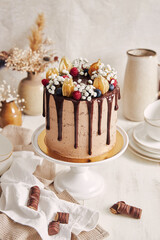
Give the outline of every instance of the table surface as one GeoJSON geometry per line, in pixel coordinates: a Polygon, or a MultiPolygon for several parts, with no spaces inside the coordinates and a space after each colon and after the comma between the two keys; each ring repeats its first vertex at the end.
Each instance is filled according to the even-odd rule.
{"type": "MultiPolygon", "coordinates": [[[[94,171],[101,173],[105,181],[105,187],[103,192],[97,197],[81,202],[85,206],[99,211],[100,214],[99,223],[104,229],[108,231],[110,235],[107,239],[110,240],[160,240],[160,172],[159,163],[148,161],[136,156],[127,149],[123,155],[116,159],[94,167],[94,171]],[[108,208],[121,199],[130,205],[142,208],[142,216],[140,220],[138,220],[127,217],[112,214],[108,208]]],[[[23,115],[23,126],[34,130],[39,126],[44,123],[44,118],[40,116],[31,116],[23,115]]],[[[138,124],[138,123],[129,121],[123,118],[121,111],[118,112],[118,125],[127,131],[130,128],[138,124]]],[[[59,164],[56,167],[56,172],[68,168],[59,164]]]]}

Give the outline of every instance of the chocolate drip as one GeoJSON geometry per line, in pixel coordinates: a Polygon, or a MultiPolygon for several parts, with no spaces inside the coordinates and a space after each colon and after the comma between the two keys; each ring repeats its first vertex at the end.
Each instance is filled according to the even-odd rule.
{"type": "Polygon", "coordinates": [[[115,95],[115,108],[114,106],[115,111],[117,111],[119,107],[117,101],[118,103],[118,92],[116,90],[115,95]]]}
{"type": "Polygon", "coordinates": [[[49,130],[50,128],[50,111],[49,106],[50,94],[47,90],[46,92],[46,129],[49,130]]]}
{"type": "Polygon", "coordinates": [[[103,99],[99,99],[97,100],[98,104],[98,135],[101,135],[101,127],[102,113],[102,107],[103,99]]]}
{"type": "Polygon", "coordinates": [[[115,108],[113,108],[117,111],[119,107],[118,104],[118,99],[120,99],[121,98],[120,93],[120,89],[121,88],[117,87],[115,93],[115,108]]]}
{"type": "Polygon", "coordinates": [[[43,94],[43,111],[42,116],[45,117],[45,103],[46,93],[46,89],[44,87],[43,94]]]}
{"type": "Polygon", "coordinates": [[[74,101],[73,100],[74,110],[74,130],[75,134],[74,132],[75,137],[75,141],[74,148],[76,149],[78,146],[78,122],[79,118],[78,120],[79,112],[79,103],[81,102],[77,101],[76,102],[74,101]]]}
{"type": "Polygon", "coordinates": [[[56,104],[57,116],[58,132],[58,141],[61,141],[62,139],[62,120],[63,104],[64,99],[65,98],[61,97],[54,95],[55,103],[56,104]]]}
{"type": "Polygon", "coordinates": [[[111,115],[112,106],[113,96],[109,96],[107,99],[108,106],[107,121],[107,139],[106,144],[109,145],[110,143],[110,129],[111,115]]]}
{"type": "Polygon", "coordinates": [[[91,101],[87,101],[88,113],[89,119],[88,117],[89,121],[89,140],[88,144],[89,144],[88,154],[91,155],[92,153],[92,127],[93,123],[92,125],[93,121],[93,107],[94,101],[93,100],[91,101]]]}
{"type": "Polygon", "coordinates": [[[117,85],[117,89],[116,89],[118,93],[118,98],[120,101],[121,98],[120,89],[117,85]]]}

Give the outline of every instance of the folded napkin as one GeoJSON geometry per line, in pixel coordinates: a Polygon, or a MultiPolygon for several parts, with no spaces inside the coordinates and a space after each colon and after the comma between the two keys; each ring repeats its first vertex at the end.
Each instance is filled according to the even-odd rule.
{"type": "Polygon", "coordinates": [[[32,130],[13,125],[7,125],[2,129],[1,134],[7,137],[12,143],[14,147],[14,150],[21,150],[21,147],[25,147],[31,145],[31,138],[33,133],[32,130]]]}
{"type": "Polygon", "coordinates": [[[95,212],[83,206],[73,203],[62,200],[59,199],[54,192],[44,189],[44,184],[36,178],[33,174],[36,169],[37,165],[42,164],[42,160],[39,156],[35,156],[33,152],[14,152],[13,155],[13,163],[10,168],[7,172],[3,174],[0,180],[1,182],[2,194],[0,200],[0,211],[4,213],[14,221],[33,228],[38,232],[41,238],[45,240],[50,239],[68,240],[71,239],[71,231],[77,235],[82,231],[89,231],[95,228],[97,224],[99,216],[98,212],[95,212]],[[49,222],[53,220],[55,216],[58,211],[63,212],[69,212],[69,224],[60,224],[60,231],[58,235],[52,236],[48,236],[48,226],[49,222]],[[27,202],[28,200],[30,187],[34,185],[40,186],[41,192],[40,197],[39,208],[37,212],[27,207],[27,202]]]}

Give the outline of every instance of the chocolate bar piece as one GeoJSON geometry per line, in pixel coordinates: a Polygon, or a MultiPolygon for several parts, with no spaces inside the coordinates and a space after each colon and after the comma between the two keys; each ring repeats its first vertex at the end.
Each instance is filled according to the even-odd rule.
{"type": "Polygon", "coordinates": [[[55,221],[57,221],[63,224],[68,224],[69,218],[69,213],[59,212],[57,212],[55,219],[55,221]]]}
{"type": "Polygon", "coordinates": [[[120,201],[118,202],[111,207],[110,210],[113,214],[122,214],[127,215],[133,218],[139,219],[141,218],[142,210],[142,209],[128,205],[123,201],[120,201]]]}
{"type": "Polygon", "coordinates": [[[32,188],[31,186],[30,193],[28,203],[27,205],[28,207],[33,209],[37,211],[38,209],[39,200],[40,196],[40,190],[38,186],[33,186],[32,188]]]}
{"type": "Polygon", "coordinates": [[[49,223],[48,229],[48,233],[50,236],[55,235],[59,233],[60,225],[59,227],[59,222],[53,221],[49,223]]]}

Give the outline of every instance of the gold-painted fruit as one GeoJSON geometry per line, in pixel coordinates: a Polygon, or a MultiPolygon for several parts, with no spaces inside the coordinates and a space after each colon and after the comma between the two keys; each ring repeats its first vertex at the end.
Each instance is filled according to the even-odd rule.
{"type": "Polygon", "coordinates": [[[94,81],[93,86],[97,89],[101,90],[102,94],[106,94],[104,93],[108,92],[109,88],[109,83],[104,77],[99,75],[98,77],[94,79],[94,81]]]}
{"type": "Polygon", "coordinates": [[[92,73],[93,72],[98,70],[100,65],[101,65],[101,61],[99,58],[99,60],[91,65],[88,72],[91,77],[92,73]]]}
{"type": "Polygon", "coordinates": [[[64,83],[63,81],[62,92],[63,96],[70,97],[71,97],[74,90],[74,87],[73,80],[68,78],[65,78],[64,83]]]}
{"type": "Polygon", "coordinates": [[[63,71],[63,70],[67,70],[69,73],[72,67],[72,63],[65,57],[63,57],[60,62],[59,69],[60,74],[64,74],[63,71]]]}
{"type": "Polygon", "coordinates": [[[55,68],[51,68],[47,71],[46,75],[46,79],[48,79],[50,75],[51,76],[53,74],[57,74],[58,77],[59,73],[57,69],[55,68]]]}

